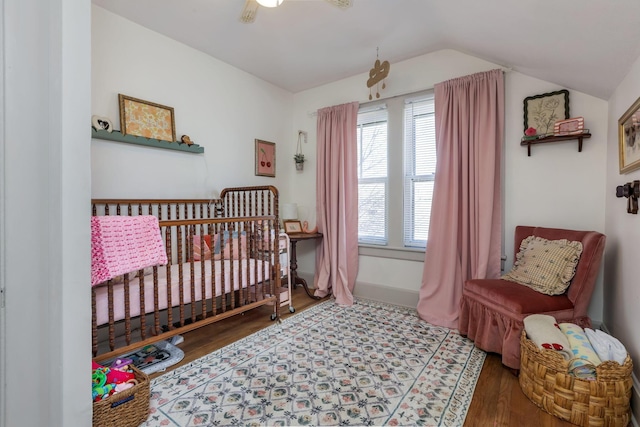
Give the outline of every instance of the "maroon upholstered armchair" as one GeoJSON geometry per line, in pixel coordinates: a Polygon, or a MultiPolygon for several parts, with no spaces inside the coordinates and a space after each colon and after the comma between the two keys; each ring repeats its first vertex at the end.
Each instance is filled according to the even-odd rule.
{"type": "Polygon", "coordinates": [[[600,266],[605,244],[605,235],[594,231],[581,231],[525,226],[517,226],[515,232],[514,254],[518,253],[521,241],[531,235],[550,240],[566,239],[570,241],[581,241],[583,249],[572,280],[565,293],[553,296],[543,294],[521,284],[501,279],[475,279],[466,281],[464,285],[459,323],[460,332],[474,341],[477,347],[488,352],[494,352],[502,355],[502,364],[515,370],[520,368],[520,336],[523,329],[523,318],[531,314],[547,314],[555,317],[558,322],[571,322],[588,328],[592,325],[587,311],[600,266]]]}

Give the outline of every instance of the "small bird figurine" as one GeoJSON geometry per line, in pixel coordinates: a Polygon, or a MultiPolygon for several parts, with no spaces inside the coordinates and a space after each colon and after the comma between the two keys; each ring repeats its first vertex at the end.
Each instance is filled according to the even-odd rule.
{"type": "Polygon", "coordinates": [[[183,143],[189,146],[195,143],[190,139],[191,138],[187,135],[182,135],[181,139],[182,143],[183,143]]]}

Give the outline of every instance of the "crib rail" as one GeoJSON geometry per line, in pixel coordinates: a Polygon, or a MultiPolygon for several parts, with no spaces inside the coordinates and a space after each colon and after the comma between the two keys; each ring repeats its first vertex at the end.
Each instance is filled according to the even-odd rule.
{"type": "Polygon", "coordinates": [[[222,199],[92,199],[92,215],[154,215],[160,220],[184,219],[209,218],[220,217],[223,211],[222,199]]]}
{"type": "Polygon", "coordinates": [[[269,215],[273,215],[277,217],[279,213],[278,198],[278,191],[276,187],[272,186],[255,186],[253,187],[247,187],[227,188],[221,191],[220,195],[221,203],[221,214],[225,217],[248,216],[269,215]]]}

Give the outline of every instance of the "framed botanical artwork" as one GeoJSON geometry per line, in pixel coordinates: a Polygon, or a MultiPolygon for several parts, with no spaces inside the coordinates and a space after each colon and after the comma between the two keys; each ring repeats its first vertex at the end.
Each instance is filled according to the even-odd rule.
{"type": "Polygon", "coordinates": [[[524,131],[530,127],[536,130],[537,135],[553,134],[555,123],[560,120],[570,119],[569,100],[569,94],[568,90],[562,90],[528,97],[524,98],[524,131]]]}
{"type": "Polygon", "coordinates": [[[255,175],[262,176],[275,177],[276,166],[275,143],[265,141],[257,139],[255,139],[255,175]]]}
{"type": "Polygon", "coordinates": [[[285,220],[287,221],[283,221],[284,229],[285,233],[289,234],[290,233],[302,233],[303,231],[301,222],[298,220],[285,220]]]}
{"type": "Polygon", "coordinates": [[[634,103],[621,117],[618,122],[619,152],[619,174],[627,173],[636,169],[640,168],[640,97],[634,103]]]}
{"type": "Polygon", "coordinates": [[[119,94],[120,117],[121,131],[123,135],[132,135],[172,142],[176,141],[175,131],[174,108],[119,94]]]}

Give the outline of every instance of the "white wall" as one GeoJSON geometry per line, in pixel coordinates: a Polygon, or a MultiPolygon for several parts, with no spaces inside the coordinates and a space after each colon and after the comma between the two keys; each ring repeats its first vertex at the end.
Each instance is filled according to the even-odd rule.
{"type": "Polygon", "coordinates": [[[637,59],[629,73],[613,94],[609,101],[607,144],[607,164],[605,197],[606,207],[606,230],[607,240],[604,278],[606,290],[604,294],[604,322],[608,330],[624,344],[635,363],[634,372],[636,379],[634,401],[634,412],[637,417],[640,412],[640,398],[637,380],[640,375],[640,334],[637,329],[640,322],[640,290],[637,267],[640,250],[640,216],[626,213],[626,199],[615,197],[615,187],[634,180],[640,180],[640,169],[621,176],[619,172],[618,141],[618,120],[640,96],[640,58],[637,59]]]}
{"type": "Polygon", "coordinates": [[[90,234],[89,226],[90,172],[89,130],[90,84],[90,2],[86,0],[3,0],[2,34],[3,115],[0,123],[2,207],[1,215],[2,251],[0,285],[6,289],[6,306],[0,334],[3,341],[0,392],[0,426],[45,426],[60,427],[87,426],[91,424],[91,397],[88,379],[90,368],[90,326],[91,317],[89,284],[90,234]]]}
{"type": "MultiPolygon", "coordinates": [[[[583,141],[583,150],[579,154],[577,140],[533,146],[531,157],[527,157],[527,148],[519,145],[523,130],[523,99],[528,96],[564,89],[550,83],[512,72],[507,75],[506,93],[505,136],[504,210],[505,253],[508,257],[506,268],[511,269],[514,250],[513,234],[516,225],[533,225],[605,232],[605,185],[607,137],[607,102],[597,98],[569,89],[570,117],[584,117],[586,128],[590,129],[592,137],[583,141]]],[[[604,269],[602,268],[592,297],[589,314],[596,323],[602,322],[602,278],[604,269]]]]}
{"type": "MultiPolygon", "coordinates": [[[[592,130],[592,138],[585,141],[582,154],[577,152],[577,141],[534,147],[532,156],[528,158],[526,148],[519,145],[523,131],[523,99],[527,96],[563,89],[547,82],[531,78],[515,72],[505,74],[506,93],[504,204],[505,253],[510,256],[505,268],[510,268],[512,261],[514,227],[519,224],[532,224],[604,231],[604,186],[603,177],[605,173],[607,102],[570,90],[571,116],[584,115],[586,126],[592,130]]],[[[309,143],[304,148],[309,161],[305,165],[305,171],[297,174],[292,191],[298,203],[310,212],[309,216],[315,221],[315,180],[316,118],[310,114],[320,108],[352,101],[367,102],[369,93],[365,84],[368,74],[363,74],[295,94],[293,128],[309,130],[309,143]]],[[[385,98],[431,88],[438,82],[499,67],[498,65],[451,50],[443,50],[391,65],[387,86],[381,95],[385,98]]],[[[355,293],[365,296],[380,287],[392,289],[388,295],[413,293],[415,306],[422,276],[422,263],[360,256],[360,266],[355,293]]],[[[299,245],[299,269],[309,275],[315,262],[313,245],[299,245]]],[[[601,320],[601,279],[595,293],[590,313],[596,322],[601,320]]]]}
{"type": "Polygon", "coordinates": [[[212,197],[225,187],[255,185],[276,185],[285,196],[288,190],[287,169],[294,168],[291,147],[295,145],[296,133],[291,134],[292,94],[194,49],[145,28],[94,5],[92,11],[92,99],[91,114],[110,117],[116,129],[120,129],[118,93],[168,106],[174,107],[177,140],[185,133],[196,143],[205,148],[203,155],[95,139],[92,140],[92,197],[154,197],[212,197]],[[254,176],[254,142],[256,138],[276,143],[276,178],[254,176]]]}

